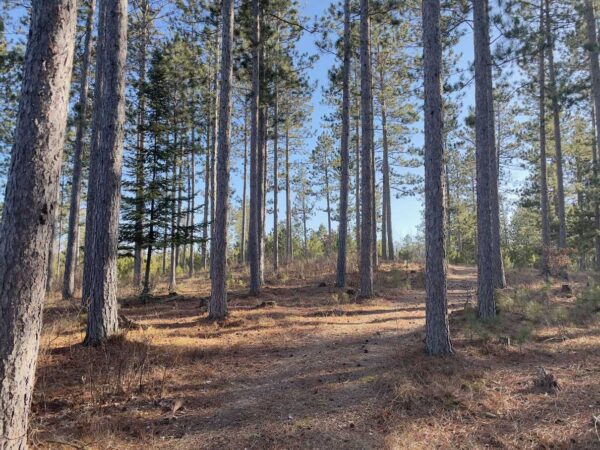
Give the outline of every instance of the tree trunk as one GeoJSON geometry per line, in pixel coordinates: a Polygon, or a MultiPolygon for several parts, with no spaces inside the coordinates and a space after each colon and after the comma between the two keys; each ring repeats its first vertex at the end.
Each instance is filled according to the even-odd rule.
{"type": "Polygon", "coordinates": [[[248,149],[248,123],[247,104],[244,113],[244,152],[243,175],[242,211],[241,235],[240,244],[240,264],[245,264],[246,260],[246,230],[247,222],[246,218],[247,206],[247,183],[248,149]]]}
{"type": "Polygon", "coordinates": [[[384,88],[385,79],[382,67],[380,70],[381,96],[381,113],[383,140],[383,162],[382,166],[383,184],[383,197],[382,201],[384,214],[382,218],[382,253],[386,259],[394,260],[394,251],[392,227],[391,208],[391,196],[390,175],[389,152],[388,136],[387,123],[387,112],[384,88]]]}
{"type": "MultiPolygon", "coordinates": [[[[62,238],[63,223],[62,225],[63,216],[62,212],[64,207],[64,198],[63,194],[64,190],[64,185],[65,184],[61,182],[59,189],[59,207],[57,213],[58,217],[57,222],[57,256],[55,268],[56,278],[60,277],[60,257],[62,249],[61,247],[62,241],[61,236],[62,238]]],[[[64,177],[62,181],[64,182],[64,177]]]]}
{"type": "Polygon", "coordinates": [[[540,0],[540,34],[539,57],[539,127],[540,149],[540,180],[542,236],[542,274],[547,280],[550,274],[549,263],[550,234],[549,215],[549,207],[547,177],[546,135],[546,103],[545,60],[545,31],[544,8],[544,2],[540,0]]]}
{"type": "Polygon", "coordinates": [[[233,45],[234,7],[233,0],[223,0],[222,7],[222,30],[221,75],[219,107],[219,126],[217,160],[217,185],[214,230],[213,254],[211,256],[211,297],[209,305],[209,320],[222,320],[227,316],[226,272],[227,268],[227,224],[229,193],[230,138],[231,132],[231,87],[233,79],[233,56],[232,49],[233,45]]]}
{"type": "Polygon", "coordinates": [[[445,222],[443,123],[441,85],[442,51],[440,27],[440,0],[424,0],[422,5],[423,21],[423,33],[424,95],[425,101],[424,112],[425,142],[425,220],[426,252],[426,350],[431,355],[452,354],[452,348],[450,340],[447,306],[445,222]]]}
{"type": "MultiPolygon", "coordinates": [[[[191,190],[191,165],[188,157],[186,166],[187,170],[187,197],[186,201],[185,222],[183,234],[183,246],[181,258],[181,265],[183,269],[189,269],[189,265],[187,261],[187,249],[189,241],[189,237],[190,215],[191,214],[190,207],[190,197],[189,197],[191,190]]],[[[184,158],[184,155],[181,156],[184,158]]],[[[186,135],[187,137],[187,130],[186,135]]],[[[190,154],[191,157],[191,151],[190,154]]]]}
{"type": "Polygon", "coordinates": [[[164,276],[166,273],[166,259],[167,251],[168,231],[168,226],[165,224],[163,231],[163,241],[162,262],[162,275],[164,276]]]}
{"type": "Polygon", "coordinates": [[[220,58],[219,26],[217,24],[215,35],[216,40],[215,45],[214,73],[212,90],[214,94],[214,100],[213,107],[214,113],[211,119],[213,122],[211,144],[211,157],[210,162],[211,166],[210,191],[210,203],[211,207],[210,212],[210,263],[212,266],[212,259],[214,240],[214,230],[216,210],[216,182],[217,172],[216,168],[217,148],[217,142],[219,131],[219,96],[220,82],[217,69],[220,58]]]}
{"type": "Polygon", "coordinates": [[[77,9],[75,0],[32,0],[31,5],[31,21],[23,74],[23,82],[7,182],[0,234],[0,306],[0,447],[6,450],[27,449],[28,415],[32,397],[40,336],[48,254],[50,243],[51,221],[55,211],[65,133],[74,44],[77,9]]]}
{"type": "MultiPolygon", "coordinates": [[[[268,107],[264,106],[259,110],[259,125],[260,135],[259,156],[260,162],[259,166],[260,172],[259,181],[260,179],[260,193],[259,198],[260,202],[259,217],[259,232],[258,236],[259,240],[260,281],[262,286],[264,282],[265,252],[266,230],[266,208],[267,186],[267,131],[268,125],[267,121],[268,115],[268,107]]],[[[264,62],[264,48],[261,58],[264,62]]]]}
{"type": "MultiPolygon", "coordinates": [[[[593,115],[595,131],[594,136],[594,144],[592,149],[594,170],[594,176],[598,177],[598,156],[597,149],[600,136],[600,70],[598,50],[598,44],[595,14],[591,0],[585,0],[585,16],[587,27],[587,44],[590,60],[590,71],[592,84],[593,102],[593,115]]],[[[595,254],[596,270],[600,270],[600,208],[597,198],[594,202],[594,219],[596,232],[595,241],[595,254]]]]}
{"type": "Polygon", "coordinates": [[[302,219],[303,227],[304,249],[304,257],[307,258],[308,254],[308,239],[307,216],[306,193],[307,192],[303,192],[302,195],[302,219]]]}
{"type": "Polygon", "coordinates": [[[372,170],[371,179],[371,191],[372,233],[372,244],[371,242],[373,265],[373,269],[375,272],[378,268],[379,263],[378,258],[379,258],[378,251],[378,237],[377,233],[378,229],[377,199],[376,192],[376,161],[374,131],[373,112],[374,108],[373,106],[372,85],[371,81],[371,140],[370,138],[371,146],[371,172],[372,170]]]}
{"type": "Polygon", "coordinates": [[[357,114],[355,127],[356,129],[356,138],[355,161],[355,211],[356,241],[357,261],[359,258],[361,243],[361,214],[360,201],[361,197],[360,182],[360,174],[361,160],[360,156],[361,152],[360,127],[360,118],[357,114]]]}
{"type": "Polygon", "coordinates": [[[87,331],[85,341],[86,345],[99,345],[118,332],[117,275],[118,231],[120,204],[121,171],[123,147],[125,112],[125,71],[127,48],[127,0],[101,0],[96,71],[96,87],[93,120],[94,128],[90,158],[90,167],[94,168],[90,174],[86,228],[83,299],[89,305],[87,331]]]}
{"type": "Polygon", "coordinates": [[[325,178],[326,206],[327,220],[328,228],[328,232],[326,250],[327,255],[329,255],[331,250],[332,236],[332,216],[331,199],[330,190],[329,173],[329,169],[328,165],[329,157],[327,149],[325,149],[325,161],[326,161],[324,169],[325,171],[325,178]]]}
{"type": "Polygon", "coordinates": [[[373,136],[372,125],[372,85],[371,66],[370,33],[369,0],[360,0],[360,13],[361,17],[360,30],[361,95],[362,148],[361,153],[362,164],[361,191],[361,246],[359,272],[359,290],[361,298],[369,298],[373,296],[373,201],[373,161],[372,140],[373,136]]]}
{"type": "Polygon", "coordinates": [[[348,203],[349,181],[349,139],[350,117],[350,94],[351,34],[351,22],[350,0],[344,0],[344,36],[343,59],[343,83],[342,116],[341,144],[340,153],[341,157],[340,178],[340,214],[338,236],[337,282],[335,283],[339,287],[345,287],[346,283],[347,237],[348,223],[348,203]]]}
{"type": "MultiPolygon", "coordinates": [[[[190,249],[189,272],[188,272],[190,279],[194,274],[195,243],[195,210],[196,188],[195,180],[196,176],[196,163],[195,159],[196,149],[196,133],[195,135],[196,125],[193,118],[192,120],[191,139],[190,175],[190,194],[189,192],[190,200],[190,249]]],[[[195,109],[193,106],[192,114],[195,115],[195,109]]]]}
{"type": "Polygon", "coordinates": [[[293,258],[293,245],[292,214],[291,195],[290,172],[291,169],[289,155],[289,144],[290,140],[289,131],[289,110],[286,116],[286,132],[285,155],[285,164],[286,168],[285,179],[286,201],[286,263],[289,263],[293,258]]]}
{"type": "Polygon", "coordinates": [[[84,136],[87,130],[87,115],[88,107],[90,62],[93,43],[93,27],[95,12],[96,0],[90,0],[87,13],[80,91],[77,112],[76,136],[74,149],[68,230],[67,235],[67,244],[65,258],[65,267],[62,294],[64,299],[72,299],[75,294],[75,278],[79,240],[79,220],[81,197],[82,162],[84,149],[84,136]]]}
{"type": "Polygon", "coordinates": [[[143,0],[140,7],[141,11],[141,48],[139,65],[140,69],[138,92],[137,93],[139,107],[137,121],[137,134],[138,144],[136,154],[136,166],[135,173],[136,197],[135,208],[136,206],[134,253],[134,284],[137,288],[141,284],[142,260],[145,204],[144,203],[144,182],[145,138],[145,96],[143,91],[146,80],[147,49],[148,41],[148,32],[147,28],[148,24],[149,5],[147,0],[143,0]]]}
{"type": "MultiPolygon", "coordinates": [[[[598,200],[594,200],[594,223],[596,232],[595,241],[595,269],[600,271],[600,204],[598,200]]],[[[599,136],[594,128],[593,134],[592,155],[593,160],[594,176],[597,180],[599,172],[599,157],[598,153],[599,145],[599,136]]],[[[597,117],[595,105],[592,108],[592,119],[594,123],[598,120],[597,117]]]]}
{"type": "Polygon", "coordinates": [[[201,267],[206,270],[207,264],[207,251],[208,231],[209,223],[208,225],[209,217],[210,187],[211,169],[210,164],[211,144],[210,145],[211,128],[210,119],[207,124],[205,166],[204,189],[203,221],[202,239],[201,248],[201,267]]]}
{"type": "Polygon", "coordinates": [[[257,296],[260,292],[261,282],[259,243],[260,196],[259,191],[261,182],[259,178],[260,173],[259,146],[259,125],[258,127],[260,100],[260,46],[261,32],[260,7],[259,0],[253,0],[252,5],[253,36],[252,65],[252,87],[251,112],[250,167],[250,215],[248,247],[250,268],[250,293],[257,296]]]}
{"type": "Polygon", "coordinates": [[[483,320],[493,319],[496,315],[496,308],[494,294],[494,284],[492,235],[491,192],[491,166],[490,161],[495,152],[493,150],[494,144],[492,131],[489,126],[490,122],[489,116],[490,112],[489,92],[491,85],[490,72],[487,67],[491,64],[491,57],[489,47],[489,24],[486,0],[473,0],[474,41],[475,51],[476,114],[476,156],[477,178],[477,209],[478,231],[478,288],[477,292],[479,317],[483,320]]]}
{"type": "MultiPolygon", "coordinates": [[[[46,289],[46,293],[50,293],[52,289],[54,282],[54,271],[56,263],[57,255],[56,247],[56,243],[58,232],[58,211],[60,207],[58,197],[60,195],[57,191],[57,207],[54,215],[51,219],[52,224],[51,228],[51,232],[50,245],[48,259],[47,270],[46,289]]],[[[58,190],[60,192],[60,185],[58,190]]]]}
{"type": "Polygon", "coordinates": [[[169,272],[168,289],[169,293],[175,293],[177,289],[177,238],[178,234],[177,217],[177,205],[176,201],[177,181],[178,155],[177,156],[178,138],[177,125],[174,123],[174,141],[173,146],[174,150],[172,158],[171,193],[170,197],[171,206],[171,210],[170,261],[169,272]]]}
{"type": "MultiPolygon", "coordinates": [[[[500,135],[500,123],[496,124],[496,116],[494,102],[493,89],[492,65],[490,62],[489,71],[489,79],[492,84],[488,98],[490,104],[489,108],[491,112],[489,116],[491,122],[489,126],[492,134],[492,140],[494,143],[494,152],[490,159],[491,184],[492,188],[491,195],[491,212],[492,232],[493,238],[492,245],[493,257],[494,287],[498,289],[502,289],[506,287],[506,281],[503,257],[502,256],[502,242],[500,230],[500,211],[499,188],[500,158],[500,139],[496,137],[496,129],[498,126],[498,135],[500,135]]],[[[489,40],[487,44],[489,46],[489,40]]]]}
{"type": "MultiPolygon", "coordinates": [[[[154,232],[155,224],[155,196],[152,195],[150,210],[150,221],[148,239],[149,243],[147,252],[143,285],[143,294],[148,294],[150,290],[150,281],[151,269],[152,253],[155,240],[154,232]]],[[[154,185],[156,181],[158,167],[157,166],[157,149],[153,152],[152,171],[152,185],[154,185]]],[[[155,138],[154,144],[156,148],[157,142],[155,138]]]]}
{"type": "Polygon", "coordinates": [[[279,167],[278,162],[278,155],[279,151],[278,144],[278,137],[279,107],[278,88],[275,81],[274,117],[274,133],[273,156],[273,177],[274,181],[273,188],[273,263],[274,271],[277,272],[279,268],[279,245],[278,222],[278,200],[279,190],[278,171],[279,167]]]}
{"type": "Polygon", "coordinates": [[[496,145],[493,80],[492,61],[490,47],[488,6],[488,0],[483,0],[483,5],[485,17],[486,30],[483,36],[485,40],[480,44],[484,47],[482,50],[484,54],[486,75],[486,87],[485,92],[488,103],[486,117],[488,122],[487,126],[490,134],[489,139],[489,162],[490,192],[489,196],[490,200],[491,227],[492,247],[492,254],[493,288],[504,288],[506,284],[501,248],[500,223],[499,186],[499,160],[498,155],[499,149],[496,145]]]}
{"type": "Polygon", "coordinates": [[[387,214],[386,210],[387,206],[385,199],[385,194],[383,191],[383,198],[381,204],[381,218],[382,216],[381,224],[381,257],[384,261],[388,259],[387,252],[387,219],[386,221],[387,214]]]}
{"type": "Polygon", "coordinates": [[[184,156],[184,152],[183,148],[185,132],[184,131],[179,139],[179,150],[177,150],[177,144],[175,147],[175,152],[179,151],[179,155],[177,159],[177,201],[176,224],[176,234],[175,257],[175,267],[181,265],[180,250],[181,252],[182,242],[184,242],[182,230],[183,230],[182,221],[183,213],[182,215],[183,203],[183,176],[184,156]]]}
{"type": "MultiPolygon", "coordinates": [[[[551,100],[554,130],[555,157],[557,182],[557,213],[559,220],[559,230],[558,249],[565,249],[567,245],[566,241],[567,237],[566,226],[565,199],[564,186],[563,163],[560,118],[560,110],[554,62],[554,42],[551,17],[550,12],[550,0],[545,0],[545,5],[546,27],[545,31],[546,35],[549,77],[549,85],[551,100]]],[[[562,276],[567,277],[566,272],[562,276]]]]}
{"type": "MultiPolygon", "coordinates": [[[[389,260],[394,261],[395,259],[395,250],[393,238],[392,219],[391,194],[391,186],[387,192],[387,209],[386,207],[387,215],[387,227],[386,227],[388,235],[387,243],[388,247],[388,256],[389,260]]],[[[388,182],[389,184],[390,175],[388,175],[388,182]]],[[[390,174],[390,171],[387,172],[390,174]]],[[[389,162],[388,165],[389,168],[389,162]]]]}

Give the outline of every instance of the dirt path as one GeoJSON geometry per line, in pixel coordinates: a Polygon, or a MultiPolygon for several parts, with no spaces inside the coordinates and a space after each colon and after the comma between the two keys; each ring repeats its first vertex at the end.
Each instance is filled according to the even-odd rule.
{"type": "MultiPolygon", "coordinates": [[[[283,288],[268,288],[260,299],[277,302],[276,306],[267,309],[246,310],[247,299],[233,302],[230,328],[220,329],[207,336],[206,344],[217,347],[217,355],[208,362],[215,372],[207,379],[190,383],[176,395],[185,398],[186,407],[174,426],[165,431],[169,438],[164,447],[197,448],[381,448],[387,431],[376,422],[381,409],[383,387],[378,383],[381,372],[390,370],[400,348],[421,348],[424,317],[423,292],[419,290],[405,290],[401,295],[394,289],[381,289],[377,300],[363,304],[356,304],[350,299],[338,299],[336,290],[329,287],[306,286],[302,284],[283,288]]],[[[454,299],[464,301],[464,276],[451,292],[454,299]]],[[[164,336],[164,343],[170,342],[169,336],[164,336]]],[[[181,328],[175,334],[181,338],[181,328]]]]}
{"type": "MultiPolygon", "coordinates": [[[[587,376],[573,384],[573,397],[564,397],[562,402],[523,390],[537,365],[548,365],[549,353],[570,351],[561,376],[588,370],[600,361],[598,350],[584,354],[576,347],[551,347],[559,342],[550,341],[531,347],[531,351],[478,344],[470,338],[455,336],[456,358],[431,359],[423,355],[424,296],[422,271],[388,267],[377,275],[377,299],[357,304],[353,292],[339,293],[328,277],[302,276],[300,281],[270,281],[259,300],[244,297],[242,289],[231,294],[231,317],[221,325],[203,321],[202,297],[208,294],[197,282],[186,284],[180,296],[141,303],[136,299],[122,309],[128,317],[148,328],[132,331],[106,348],[93,350],[81,348],[82,328],[75,315],[57,307],[48,311],[34,407],[35,417],[32,441],[43,448],[57,448],[56,441],[96,448],[234,449],[527,448],[540,448],[538,442],[566,439],[567,444],[555,448],[588,448],[593,436],[587,418],[590,410],[570,406],[588,395],[600,395],[600,388],[590,388],[587,376]],[[559,407],[570,429],[550,427],[533,418],[556,415],[559,407]],[[578,446],[583,433],[586,444],[578,446]]],[[[454,266],[449,273],[449,309],[461,311],[475,300],[475,269],[454,266]]]]}

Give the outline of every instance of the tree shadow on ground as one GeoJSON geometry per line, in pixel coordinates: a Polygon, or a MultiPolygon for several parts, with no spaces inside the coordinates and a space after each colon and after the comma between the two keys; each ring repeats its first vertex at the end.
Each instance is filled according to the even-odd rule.
{"type": "MultiPolygon", "coordinates": [[[[366,304],[330,304],[327,291],[316,298],[301,301],[284,299],[272,310],[249,310],[246,299],[233,299],[231,327],[195,320],[201,315],[197,302],[185,299],[153,305],[136,305],[125,309],[125,313],[151,327],[148,331],[134,331],[100,348],[90,349],[75,345],[57,345],[42,354],[34,403],[34,424],[43,424],[47,437],[62,436],[97,447],[164,448],[409,448],[420,443],[431,448],[593,448],[598,445],[589,416],[600,409],[600,389],[595,374],[600,361],[597,327],[572,332],[566,341],[534,342],[518,348],[483,339],[469,339],[461,322],[451,319],[455,357],[432,358],[424,354],[423,329],[423,292],[416,292],[366,304]],[[528,390],[539,366],[552,370],[564,386],[556,396],[528,390]]],[[[451,300],[464,305],[467,293],[451,293],[451,300]]],[[[293,295],[294,287],[278,289],[278,296],[293,295]]]]}

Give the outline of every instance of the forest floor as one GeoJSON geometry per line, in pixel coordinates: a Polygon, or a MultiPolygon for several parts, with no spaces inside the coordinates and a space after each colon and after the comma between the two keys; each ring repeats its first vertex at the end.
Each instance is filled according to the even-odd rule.
{"type": "MultiPolygon", "coordinates": [[[[82,348],[85,316],[77,306],[52,298],[47,303],[33,406],[30,441],[32,448],[151,449],[464,449],[495,448],[527,449],[600,448],[600,322],[590,319],[598,313],[583,309],[578,293],[586,291],[587,274],[576,274],[572,280],[573,295],[561,294],[560,284],[545,286],[534,271],[508,273],[509,288],[500,296],[501,320],[482,327],[474,317],[476,270],[452,265],[449,270],[450,321],[455,356],[437,359],[424,355],[424,292],[422,267],[384,264],[376,278],[376,299],[358,303],[352,290],[341,292],[333,286],[333,265],[321,262],[305,262],[268,278],[260,299],[245,296],[244,272],[231,276],[230,317],[223,324],[207,323],[205,301],[209,289],[205,276],[181,282],[178,295],[168,295],[157,285],[155,297],[144,299],[129,297],[122,299],[122,313],[144,328],[132,329],[102,348],[82,348]],[[550,374],[545,385],[539,375],[542,367],[550,374]]],[[[356,286],[356,275],[350,276],[350,286],[356,286]]]]}

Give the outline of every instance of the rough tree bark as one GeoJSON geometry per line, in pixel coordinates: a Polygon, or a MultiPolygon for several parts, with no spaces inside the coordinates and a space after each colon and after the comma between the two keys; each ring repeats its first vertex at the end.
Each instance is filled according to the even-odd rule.
{"type": "Polygon", "coordinates": [[[201,249],[201,267],[206,270],[207,264],[207,251],[208,231],[210,192],[210,165],[211,143],[210,145],[211,127],[210,120],[208,120],[206,130],[206,151],[205,155],[204,188],[203,222],[201,249]]]}
{"type": "Polygon", "coordinates": [[[31,5],[31,18],[28,44],[25,56],[22,90],[6,187],[4,209],[0,228],[0,448],[9,450],[26,448],[28,418],[35,378],[35,373],[41,329],[41,322],[52,220],[57,204],[57,195],[64,142],[74,46],[77,9],[75,0],[32,0],[31,5]]]}
{"type": "Polygon", "coordinates": [[[93,27],[96,5],[96,0],[90,0],[87,13],[83,57],[82,61],[80,93],[77,109],[77,125],[73,159],[73,166],[70,201],[69,218],[67,236],[67,242],[65,258],[65,267],[62,294],[64,299],[72,299],[75,294],[75,278],[79,239],[79,220],[81,196],[82,163],[84,148],[84,136],[87,130],[87,121],[89,86],[88,82],[93,41],[93,27]]]}
{"type": "Polygon", "coordinates": [[[277,82],[275,82],[274,115],[274,131],[273,154],[273,234],[273,263],[274,271],[277,272],[279,268],[279,250],[278,217],[278,205],[279,187],[278,172],[279,168],[278,159],[279,149],[278,145],[279,137],[278,133],[279,111],[279,99],[277,82]]]}
{"type": "Polygon", "coordinates": [[[327,148],[323,150],[325,151],[324,158],[326,162],[324,168],[324,180],[326,196],[326,207],[328,231],[326,250],[326,254],[329,255],[331,250],[332,238],[332,214],[331,199],[330,182],[329,167],[327,163],[329,160],[329,152],[327,148]]]}
{"type": "Polygon", "coordinates": [[[195,207],[196,193],[196,161],[195,157],[196,151],[196,124],[194,120],[195,114],[195,104],[192,107],[192,113],[193,117],[191,127],[191,145],[190,168],[190,191],[189,193],[190,199],[190,255],[188,273],[190,278],[194,276],[195,248],[195,213],[196,205],[195,207]]]}
{"type": "Polygon", "coordinates": [[[250,214],[248,247],[250,270],[250,293],[257,296],[260,292],[261,283],[259,243],[258,235],[260,231],[259,226],[260,205],[259,194],[259,187],[261,183],[259,179],[259,151],[259,130],[258,121],[260,98],[260,39],[261,31],[260,8],[259,0],[253,0],[252,5],[253,38],[252,61],[252,95],[250,108],[251,118],[250,161],[250,214]]]}
{"type": "Polygon", "coordinates": [[[135,208],[136,206],[134,253],[134,285],[138,287],[141,283],[142,271],[142,250],[144,223],[144,171],[145,149],[145,122],[146,118],[145,103],[146,98],[143,91],[146,78],[147,50],[148,40],[148,16],[150,11],[148,0],[143,0],[140,5],[141,13],[141,47],[139,63],[140,72],[138,83],[138,91],[137,93],[139,106],[137,120],[137,141],[135,174],[136,182],[136,199],[135,208]]]}
{"type": "MultiPolygon", "coordinates": [[[[559,228],[558,249],[565,249],[567,245],[566,241],[567,237],[566,222],[564,184],[562,144],[560,118],[560,109],[554,61],[554,40],[552,26],[552,21],[550,11],[550,0],[545,0],[545,16],[546,20],[545,29],[547,48],[549,83],[549,91],[550,91],[554,133],[556,174],[557,178],[557,213],[559,220],[559,228]]],[[[567,273],[561,274],[568,278],[567,273]]]]}
{"type": "Polygon", "coordinates": [[[489,37],[489,26],[486,0],[473,0],[474,41],[475,53],[476,114],[476,156],[477,178],[477,192],[478,250],[477,254],[478,270],[478,286],[477,293],[479,317],[484,320],[493,319],[496,315],[496,308],[494,296],[494,279],[493,274],[492,243],[490,158],[493,153],[493,138],[489,125],[490,121],[488,115],[492,113],[489,109],[488,92],[492,83],[489,77],[488,65],[492,63],[487,44],[489,37]]]}
{"type": "Polygon", "coordinates": [[[85,345],[99,345],[118,332],[117,275],[118,231],[125,110],[125,71],[127,48],[127,0],[100,0],[100,12],[96,72],[96,87],[93,114],[93,136],[90,157],[90,167],[94,168],[90,173],[86,227],[83,298],[88,307],[88,318],[85,345]]]}
{"type": "Polygon", "coordinates": [[[170,260],[168,284],[168,289],[169,293],[175,293],[177,289],[177,238],[178,234],[176,194],[177,190],[177,178],[178,156],[177,152],[178,142],[178,136],[177,125],[174,121],[173,125],[174,133],[174,140],[173,147],[175,150],[172,157],[171,191],[170,193],[171,211],[171,216],[170,249],[170,260]]]}
{"type": "Polygon", "coordinates": [[[361,242],[359,272],[359,295],[363,298],[369,298],[373,296],[373,207],[373,162],[372,141],[373,137],[372,122],[372,83],[370,37],[369,0],[360,0],[360,54],[361,76],[361,106],[362,140],[361,158],[362,162],[361,193],[361,242]]]}
{"type": "Polygon", "coordinates": [[[489,197],[490,201],[492,248],[492,260],[493,282],[494,288],[502,288],[506,287],[506,283],[503,260],[501,250],[500,219],[499,190],[499,162],[498,153],[499,149],[496,144],[495,128],[496,130],[494,107],[493,74],[492,60],[490,47],[489,24],[489,5],[488,0],[483,0],[483,4],[486,26],[486,30],[483,36],[484,40],[481,44],[483,53],[482,57],[485,59],[486,81],[486,87],[485,92],[487,99],[487,127],[490,133],[489,142],[489,159],[490,191],[489,197]]]}
{"type": "Polygon", "coordinates": [[[285,127],[286,136],[285,147],[285,170],[286,210],[286,263],[289,263],[293,258],[292,215],[291,194],[290,171],[291,170],[289,154],[290,148],[289,112],[289,107],[286,114],[285,127]]]}
{"type": "Polygon", "coordinates": [[[248,149],[248,123],[247,104],[244,113],[244,152],[243,175],[242,211],[241,235],[240,244],[240,264],[245,264],[246,260],[246,230],[247,222],[246,218],[247,208],[247,195],[248,149]]]}
{"type": "Polygon", "coordinates": [[[385,80],[383,67],[380,68],[381,110],[382,131],[383,139],[383,159],[382,164],[383,186],[383,195],[382,201],[384,213],[382,219],[382,255],[384,255],[384,259],[394,260],[394,249],[392,227],[391,204],[390,166],[389,161],[389,148],[387,122],[387,111],[384,87],[385,80]]]}
{"type": "Polygon", "coordinates": [[[540,34],[539,57],[539,128],[540,150],[540,190],[542,233],[542,274],[547,280],[550,274],[548,251],[550,247],[549,203],[548,197],[547,174],[546,135],[546,95],[545,52],[545,30],[544,7],[544,2],[540,1],[540,34]]]}
{"type": "MultiPolygon", "coordinates": [[[[149,215],[149,238],[150,244],[148,245],[145,266],[142,294],[148,294],[150,290],[150,280],[152,256],[155,238],[155,219],[156,201],[155,196],[152,196],[149,215]]],[[[157,150],[156,147],[153,153],[152,169],[151,182],[153,186],[156,180],[158,167],[157,169],[158,162],[157,157],[157,150]]],[[[154,142],[154,146],[157,147],[157,140],[155,136],[154,142]]]]}
{"type": "Polygon", "coordinates": [[[214,227],[216,211],[216,195],[217,171],[216,166],[218,138],[219,132],[219,98],[220,82],[217,67],[219,63],[220,55],[219,28],[217,25],[216,30],[216,40],[215,45],[216,47],[214,65],[215,68],[213,80],[214,104],[213,102],[214,114],[212,117],[213,124],[212,128],[211,149],[210,148],[211,155],[210,164],[211,168],[210,172],[211,176],[210,181],[210,252],[209,258],[211,266],[214,240],[214,227]]]}
{"type": "Polygon", "coordinates": [[[217,160],[217,185],[214,226],[213,251],[211,258],[211,298],[209,304],[209,320],[223,320],[227,314],[226,274],[227,266],[227,224],[229,193],[230,140],[231,128],[231,89],[233,78],[233,54],[234,0],[223,0],[222,7],[222,38],[220,91],[219,108],[219,126],[217,160]]]}
{"type": "MultiPolygon", "coordinates": [[[[596,231],[595,242],[595,269],[600,271],[600,203],[596,200],[594,203],[594,222],[596,231]]],[[[593,134],[593,138],[592,151],[594,176],[597,178],[600,172],[599,171],[599,137],[595,128],[593,134]]],[[[598,119],[595,106],[592,106],[592,119],[595,124],[598,119]]]]}
{"type": "Polygon", "coordinates": [[[64,198],[63,193],[65,188],[64,183],[64,177],[61,183],[59,189],[59,205],[57,211],[58,218],[57,221],[57,258],[57,262],[55,266],[55,271],[57,279],[60,274],[60,257],[62,249],[61,247],[62,241],[62,236],[63,226],[62,222],[63,218],[63,214],[62,213],[64,205],[64,198]]]}
{"type": "Polygon", "coordinates": [[[348,227],[348,203],[349,181],[349,139],[350,117],[350,81],[351,47],[350,0],[344,0],[344,35],[343,58],[343,84],[342,117],[341,144],[340,152],[341,156],[340,179],[340,196],[338,240],[337,279],[336,283],[338,287],[345,287],[346,283],[347,237],[348,227]]]}
{"type": "MultiPolygon", "coordinates": [[[[54,275],[57,257],[60,253],[60,248],[57,253],[56,246],[57,248],[56,241],[59,232],[58,229],[58,215],[60,207],[59,202],[60,195],[61,194],[57,193],[57,207],[55,210],[54,216],[51,219],[52,224],[51,229],[50,245],[48,259],[47,267],[46,290],[47,293],[50,293],[53,287],[54,283],[54,275]]],[[[58,190],[60,192],[60,185],[58,190]]],[[[60,180],[60,173],[59,178],[60,180]]]]}
{"type": "MultiPolygon", "coordinates": [[[[266,186],[267,172],[267,120],[268,114],[267,107],[264,106],[259,109],[259,123],[258,168],[259,172],[258,179],[258,198],[259,202],[258,213],[258,232],[257,236],[258,240],[259,264],[260,282],[261,286],[264,285],[265,242],[266,205],[266,198],[267,190],[266,186]]],[[[264,62],[264,54],[260,59],[264,62]]],[[[262,66],[263,71],[266,67],[262,66]]]]}
{"type": "Polygon", "coordinates": [[[387,252],[387,223],[386,219],[387,215],[386,208],[387,210],[387,205],[385,201],[385,193],[382,191],[381,214],[382,219],[381,222],[381,257],[384,261],[388,259],[387,252]]]}
{"type": "Polygon", "coordinates": [[[423,27],[423,36],[424,92],[425,96],[424,113],[425,141],[425,204],[426,266],[426,350],[431,355],[442,355],[452,353],[449,331],[447,305],[445,221],[443,124],[441,84],[442,50],[440,27],[440,0],[424,0],[422,5],[423,27]]]}
{"type": "MultiPolygon", "coordinates": [[[[587,47],[589,54],[590,71],[592,84],[594,119],[595,135],[593,151],[594,175],[598,177],[598,157],[597,152],[598,140],[600,137],[600,70],[598,50],[598,44],[595,13],[591,0],[585,0],[585,12],[587,39],[587,47]]],[[[596,232],[595,243],[595,248],[596,270],[600,269],[600,209],[598,201],[595,201],[594,208],[595,212],[594,215],[596,232]]]]}
{"type": "Polygon", "coordinates": [[[378,240],[377,230],[378,230],[377,198],[376,193],[376,161],[374,129],[373,112],[374,111],[372,89],[372,75],[371,78],[371,122],[370,126],[371,132],[371,137],[370,141],[371,149],[371,202],[372,220],[371,224],[372,228],[372,240],[371,244],[373,264],[373,270],[376,271],[379,265],[378,240]]]}
{"type": "MultiPolygon", "coordinates": [[[[181,246],[183,239],[182,213],[183,199],[183,177],[184,155],[184,149],[183,149],[185,134],[185,132],[182,128],[179,140],[179,148],[175,144],[175,151],[179,153],[177,160],[176,190],[177,192],[176,231],[175,260],[175,265],[176,267],[180,265],[181,246]]],[[[179,116],[177,109],[174,114],[179,116]]],[[[178,130],[178,124],[176,120],[176,129],[178,130]]]]}
{"type": "Polygon", "coordinates": [[[361,243],[361,215],[360,201],[361,197],[360,184],[361,157],[360,159],[361,150],[360,127],[360,116],[357,114],[355,121],[356,138],[355,141],[355,216],[355,226],[357,258],[360,253],[361,243]]]}

